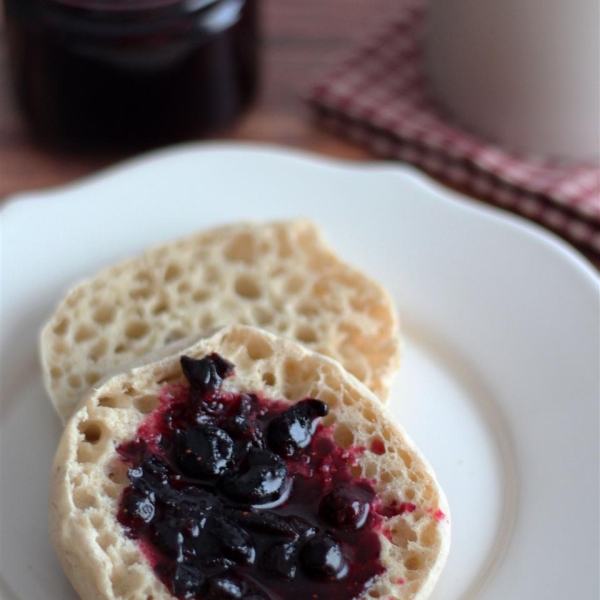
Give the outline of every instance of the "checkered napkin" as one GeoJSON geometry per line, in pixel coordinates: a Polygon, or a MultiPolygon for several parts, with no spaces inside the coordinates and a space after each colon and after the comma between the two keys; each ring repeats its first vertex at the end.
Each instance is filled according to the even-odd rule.
{"type": "Polygon", "coordinates": [[[320,123],[352,140],[367,146],[378,155],[411,163],[453,187],[521,214],[546,226],[586,250],[600,254],[600,167],[592,164],[561,165],[534,157],[514,154],[472,135],[445,119],[428,96],[422,68],[421,42],[425,13],[423,1],[404,0],[397,16],[385,28],[332,67],[309,89],[308,100],[320,123]]]}

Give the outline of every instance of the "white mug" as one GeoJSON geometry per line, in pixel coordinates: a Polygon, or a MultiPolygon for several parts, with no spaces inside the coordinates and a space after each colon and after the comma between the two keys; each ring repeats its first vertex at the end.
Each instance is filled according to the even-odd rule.
{"type": "Polygon", "coordinates": [[[599,0],[431,0],[425,48],[427,73],[433,95],[442,109],[468,130],[513,150],[531,152],[555,158],[598,162],[600,155],[600,4],[599,0]]]}

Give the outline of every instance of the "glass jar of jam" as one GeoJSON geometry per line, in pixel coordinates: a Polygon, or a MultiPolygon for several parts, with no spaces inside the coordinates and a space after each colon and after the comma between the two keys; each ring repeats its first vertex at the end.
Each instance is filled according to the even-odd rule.
{"type": "Polygon", "coordinates": [[[36,134],[45,140],[66,145],[123,145],[144,146],[191,138],[214,132],[230,124],[251,101],[256,91],[258,64],[258,35],[257,0],[5,0],[11,69],[18,99],[36,134]]]}

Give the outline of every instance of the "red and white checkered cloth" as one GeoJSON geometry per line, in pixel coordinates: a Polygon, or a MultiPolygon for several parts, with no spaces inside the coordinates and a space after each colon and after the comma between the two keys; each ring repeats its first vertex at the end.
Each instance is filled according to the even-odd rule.
{"type": "Polygon", "coordinates": [[[320,123],[352,140],[365,145],[382,157],[395,158],[411,163],[452,186],[528,217],[548,227],[582,248],[600,253],[600,167],[592,164],[562,165],[531,156],[516,155],[471,134],[448,121],[439,111],[428,96],[426,83],[422,69],[422,32],[426,12],[422,1],[406,0],[395,19],[382,30],[325,73],[309,91],[308,99],[320,123]]]}

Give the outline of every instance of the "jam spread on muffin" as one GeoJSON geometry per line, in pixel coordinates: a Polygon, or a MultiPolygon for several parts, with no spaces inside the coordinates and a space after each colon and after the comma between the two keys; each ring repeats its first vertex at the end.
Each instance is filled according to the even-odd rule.
{"type": "Polygon", "coordinates": [[[118,519],[129,537],[136,539],[160,580],[176,598],[204,600],[281,600],[294,598],[312,600],[350,600],[360,597],[374,579],[386,570],[380,560],[381,548],[379,533],[382,521],[379,500],[369,480],[351,474],[357,452],[339,447],[320,419],[328,414],[328,405],[312,397],[293,404],[253,394],[224,392],[222,381],[233,373],[234,366],[216,353],[200,360],[184,357],[180,361],[189,386],[172,386],[164,390],[159,407],[141,424],[134,440],[118,447],[121,458],[128,466],[129,483],[120,500],[118,519]]]}

